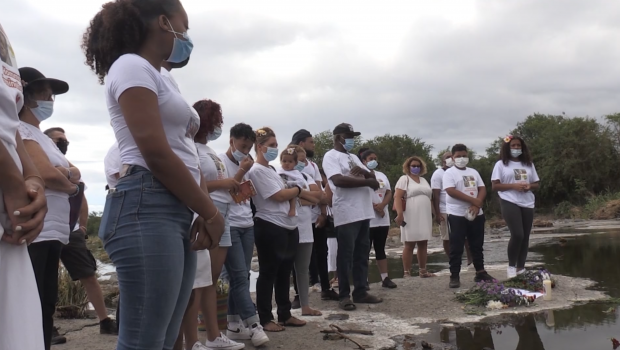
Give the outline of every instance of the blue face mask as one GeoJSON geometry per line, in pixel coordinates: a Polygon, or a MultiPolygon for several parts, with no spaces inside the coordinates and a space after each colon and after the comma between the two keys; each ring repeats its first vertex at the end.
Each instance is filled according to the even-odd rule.
{"type": "Polygon", "coordinates": [[[374,169],[378,166],[378,162],[375,160],[371,160],[373,161],[369,161],[366,165],[368,169],[372,170],[374,169]]]}
{"type": "Polygon", "coordinates": [[[32,108],[30,109],[39,122],[42,122],[47,119],[51,117],[53,113],[53,108],[54,102],[52,101],[35,101],[38,105],[38,107],[32,108]]]}
{"type": "Polygon", "coordinates": [[[278,149],[276,148],[268,147],[266,152],[264,152],[264,156],[267,161],[270,162],[278,158],[278,149]]]}
{"type": "Polygon", "coordinates": [[[304,162],[298,161],[298,164],[293,168],[296,170],[301,171],[299,172],[303,171],[306,166],[304,162]]]}
{"type": "Polygon", "coordinates": [[[193,49],[193,43],[187,32],[181,33],[176,32],[172,27],[171,23],[168,21],[169,24],[172,29],[168,31],[175,34],[172,51],[167,61],[173,63],[181,63],[187,60],[190,56],[193,49]],[[184,40],[179,39],[177,36],[178,35],[182,36],[184,40]]]}
{"type": "Polygon", "coordinates": [[[235,148],[233,143],[232,147],[234,150],[232,153],[234,159],[238,162],[242,161],[247,155],[240,151],[235,148]]]}
{"type": "Polygon", "coordinates": [[[352,150],[354,148],[355,140],[354,138],[348,138],[350,139],[345,139],[345,143],[343,145],[344,149],[348,152],[352,150]]]}
{"type": "Polygon", "coordinates": [[[517,158],[521,155],[522,155],[522,150],[520,149],[511,149],[511,155],[512,157],[517,158]]]}
{"type": "Polygon", "coordinates": [[[214,141],[218,139],[221,135],[222,134],[222,130],[221,127],[215,127],[213,132],[207,135],[207,140],[210,141],[214,141]]]}

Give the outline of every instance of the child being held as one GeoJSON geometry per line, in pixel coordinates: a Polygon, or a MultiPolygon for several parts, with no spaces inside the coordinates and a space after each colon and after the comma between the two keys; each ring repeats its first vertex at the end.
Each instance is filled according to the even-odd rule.
{"type": "MultiPolygon", "coordinates": [[[[306,152],[299,146],[289,146],[281,153],[280,158],[282,168],[279,173],[287,188],[291,188],[297,186],[301,187],[302,189],[309,190],[307,183],[303,175],[298,169],[299,168],[298,161],[298,147],[302,152],[306,152]]],[[[289,216],[296,216],[297,198],[292,198],[290,202],[289,216]]]]}

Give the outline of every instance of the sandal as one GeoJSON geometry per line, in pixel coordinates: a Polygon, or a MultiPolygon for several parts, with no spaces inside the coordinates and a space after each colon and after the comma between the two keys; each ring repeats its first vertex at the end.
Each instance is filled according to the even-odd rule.
{"type": "Polygon", "coordinates": [[[312,309],[311,308],[309,313],[302,313],[302,316],[314,317],[318,316],[322,316],[322,313],[318,310],[312,309]]]}
{"type": "Polygon", "coordinates": [[[356,310],[356,305],[352,302],[350,298],[348,298],[341,300],[339,303],[339,308],[345,311],[352,311],[356,310]]]}
{"type": "Polygon", "coordinates": [[[281,326],[290,327],[302,327],[306,325],[307,324],[305,321],[297,319],[298,318],[292,317],[280,324],[281,326]]]}
{"type": "Polygon", "coordinates": [[[263,330],[269,332],[281,332],[286,330],[286,328],[279,324],[273,321],[271,321],[263,325],[263,330]]]}
{"type": "Polygon", "coordinates": [[[405,270],[403,276],[403,278],[411,277],[411,274],[409,270],[405,270]]]}
{"type": "Polygon", "coordinates": [[[420,278],[427,278],[436,277],[436,275],[432,273],[427,272],[427,270],[423,269],[421,269],[419,274],[420,278]]]}

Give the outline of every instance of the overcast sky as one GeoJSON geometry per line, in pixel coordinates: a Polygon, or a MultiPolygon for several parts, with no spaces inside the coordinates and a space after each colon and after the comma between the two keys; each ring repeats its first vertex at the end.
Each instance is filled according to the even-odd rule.
{"type": "MultiPolygon", "coordinates": [[[[525,117],[535,112],[597,117],[620,111],[618,96],[620,92],[620,48],[616,44],[620,34],[620,2],[605,0],[522,0],[518,1],[492,0],[386,0],[378,1],[302,0],[184,0],[184,5],[189,15],[190,33],[195,46],[190,63],[185,69],[172,71],[189,103],[204,98],[214,99],[223,106],[225,129],[238,122],[246,122],[255,127],[272,126],[282,143],[287,143],[296,129],[305,128],[314,133],[333,128],[339,122],[349,122],[367,138],[388,133],[418,137],[440,149],[460,141],[480,152],[498,136],[503,136],[525,117]]],[[[80,168],[89,188],[87,194],[92,209],[101,210],[105,200],[103,157],[114,140],[104,99],[104,90],[87,66],[80,48],[81,37],[90,20],[104,2],[99,0],[3,0],[0,20],[11,41],[19,66],[33,66],[48,76],[66,80],[71,90],[56,99],[55,115],[41,127],[62,126],[71,142],[67,157],[80,168]]],[[[214,149],[223,151],[227,146],[227,136],[213,143],[214,149]]]]}

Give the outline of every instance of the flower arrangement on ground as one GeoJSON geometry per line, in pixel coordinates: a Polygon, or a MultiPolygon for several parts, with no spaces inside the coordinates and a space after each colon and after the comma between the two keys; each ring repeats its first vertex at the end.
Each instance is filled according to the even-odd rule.
{"type": "Polygon", "coordinates": [[[530,291],[545,293],[544,292],[543,280],[551,280],[552,284],[552,289],[556,287],[557,282],[546,269],[542,268],[540,269],[528,270],[521,274],[504,282],[504,286],[510,288],[524,289],[530,291]]]}
{"type": "Polygon", "coordinates": [[[480,282],[469,290],[457,294],[456,299],[468,305],[487,307],[493,309],[498,309],[519,306],[528,306],[535,301],[535,297],[522,295],[524,294],[511,288],[507,288],[504,284],[496,282],[480,282]]]}

